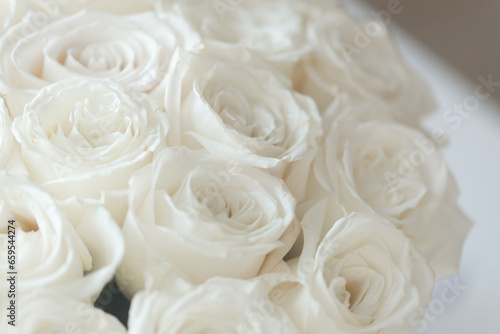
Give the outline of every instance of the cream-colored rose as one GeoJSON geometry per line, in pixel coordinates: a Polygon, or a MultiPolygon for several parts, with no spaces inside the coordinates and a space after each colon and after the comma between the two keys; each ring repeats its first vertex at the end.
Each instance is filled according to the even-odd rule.
{"type": "MultiPolygon", "coordinates": [[[[32,179],[59,200],[68,200],[77,204],[84,204],[90,202],[98,202],[105,205],[119,224],[123,222],[126,211],[126,201],[128,181],[132,173],[151,162],[155,150],[165,145],[165,139],[168,123],[165,114],[159,105],[145,95],[125,89],[110,81],[74,79],[57,83],[42,89],[30,103],[25,106],[24,114],[14,119],[13,132],[21,147],[22,157],[32,179]]],[[[79,205],[74,205],[69,214],[73,214],[79,205]]]]}
{"type": "Polygon", "coordinates": [[[129,197],[129,211],[123,227],[126,244],[126,253],[116,279],[123,293],[130,298],[145,287],[145,273],[157,278],[158,287],[177,291],[188,283],[201,284],[211,277],[220,276],[240,278],[250,278],[270,270],[281,261],[297,238],[298,227],[294,219],[295,200],[281,180],[257,169],[249,167],[239,168],[210,156],[183,148],[169,148],[160,152],[153,162],[133,175],[130,182],[129,197]]]}
{"type": "Polygon", "coordinates": [[[305,55],[309,48],[306,35],[309,18],[310,4],[295,0],[254,0],[250,1],[240,0],[225,1],[221,0],[209,1],[187,0],[158,0],[159,10],[163,12],[172,12],[185,18],[200,35],[205,42],[219,42],[243,46],[272,62],[287,73],[295,63],[305,55]]]}
{"type": "Polygon", "coordinates": [[[162,100],[164,91],[164,79],[171,56],[176,47],[193,48],[198,42],[198,38],[181,18],[168,15],[160,17],[153,13],[149,13],[127,16],[119,16],[105,13],[81,12],[73,16],[65,17],[58,16],[47,18],[47,25],[38,25],[35,14],[25,17],[22,22],[8,31],[0,40],[0,90],[13,117],[18,116],[22,113],[24,106],[39,90],[48,85],[62,80],[75,78],[100,79],[110,78],[122,85],[141,92],[150,94],[162,100]]]}
{"type": "MultiPolygon", "coordinates": [[[[119,229],[107,211],[100,207],[89,206],[86,212],[76,220],[69,220],[61,208],[50,195],[29,180],[0,173],[0,245],[1,249],[0,270],[4,273],[12,272],[17,273],[15,281],[15,293],[18,298],[34,291],[58,292],[83,301],[93,301],[105,285],[112,277],[122,257],[124,249],[123,239],[119,229]]],[[[0,282],[0,291],[4,297],[10,289],[11,283],[3,278],[0,282]]],[[[10,302],[3,297],[2,301],[10,302]]]]}
{"type": "Polygon", "coordinates": [[[139,292],[132,301],[129,318],[129,334],[151,334],[162,333],[179,334],[212,333],[226,334],[233,333],[250,334],[299,334],[299,332],[284,310],[273,302],[270,287],[261,280],[257,279],[248,281],[224,278],[214,278],[186,293],[162,291],[156,290],[139,292]]]}
{"type": "Polygon", "coordinates": [[[457,206],[458,189],[439,150],[439,143],[442,138],[436,137],[436,142],[415,129],[387,120],[373,120],[372,114],[384,114],[385,110],[377,111],[378,105],[347,100],[343,103],[336,103],[326,112],[325,119],[332,120],[324,125],[330,128],[314,164],[315,174],[320,186],[337,195],[340,202],[347,212],[358,211],[376,212],[388,219],[408,236],[417,248],[430,263],[439,278],[457,273],[462,245],[472,224],[457,206]]]}
{"type": "Polygon", "coordinates": [[[184,145],[192,149],[206,149],[216,157],[239,164],[264,168],[283,167],[290,162],[302,159],[316,146],[316,138],[321,134],[319,115],[313,101],[309,98],[293,91],[290,82],[273,67],[262,61],[246,50],[238,47],[225,47],[219,46],[206,48],[198,54],[179,51],[174,57],[168,77],[165,105],[165,109],[174,126],[169,134],[169,140],[172,145],[184,145]]]}
{"type": "Polygon", "coordinates": [[[0,331],[5,334],[9,334],[11,329],[17,329],[20,331],[11,333],[31,333],[35,334],[56,333],[63,333],[67,334],[71,333],[120,334],[126,334],[127,332],[125,328],[117,319],[105,312],[86,303],[72,299],[57,293],[47,293],[40,291],[29,294],[18,301],[18,307],[16,325],[14,328],[8,325],[6,321],[0,322],[0,331]]]}
{"type": "Polygon", "coordinates": [[[402,58],[386,27],[375,21],[356,21],[341,9],[325,10],[318,11],[313,19],[308,31],[308,37],[313,49],[309,57],[305,59],[296,75],[294,84],[299,91],[313,97],[317,104],[320,111],[324,111],[341,93],[346,93],[356,98],[367,100],[380,100],[389,106],[388,110],[399,121],[416,127],[421,116],[434,110],[434,99],[428,87],[406,64],[402,58]]]}
{"type": "MultiPolygon", "coordinates": [[[[369,213],[354,213],[335,222],[325,237],[321,239],[321,228],[325,218],[326,204],[322,202],[311,209],[306,215],[303,221],[305,244],[298,266],[299,280],[301,284],[288,294],[281,305],[285,308],[302,333],[349,334],[361,333],[368,334],[396,334],[405,333],[417,326],[431,298],[434,281],[433,272],[424,259],[414,248],[411,242],[387,220],[377,215],[369,213]]],[[[326,214],[326,220],[331,219],[326,214]]]]}

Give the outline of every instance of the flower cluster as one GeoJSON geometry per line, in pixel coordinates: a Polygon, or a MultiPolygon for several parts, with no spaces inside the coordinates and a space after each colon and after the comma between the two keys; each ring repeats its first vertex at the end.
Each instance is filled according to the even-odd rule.
{"type": "MultiPolygon", "coordinates": [[[[461,248],[471,224],[457,206],[458,189],[438,149],[444,138],[430,138],[420,125],[422,117],[434,110],[434,99],[426,84],[404,62],[383,24],[355,20],[335,1],[275,0],[150,0],[82,0],[20,1],[0,0],[0,271],[7,273],[8,221],[15,220],[17,228],[19,326],[27,333],[63,332],[124,333],[128,330],[114,316],[92,306],[107,283],[114,278],[123,295],[132,301],[127,320],[129,333],[367,333],[401,334],[416,327],[431,299],[434,280],[457,273],[461,248]],[[369,42],[358,48],[351,47],[366,24],[371,25],[369,42]]],[[[9,288],[5,280],[0,282],[1,309],[5,309],[3,294],[9,288]]],[[[10,325],[2,320],[0,332],[7,332],[10,325]]]]}

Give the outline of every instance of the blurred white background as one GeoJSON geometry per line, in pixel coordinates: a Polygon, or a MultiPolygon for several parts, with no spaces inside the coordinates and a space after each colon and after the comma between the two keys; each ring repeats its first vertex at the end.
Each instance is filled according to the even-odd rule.
{"type": "MultiPolygon", "coordinates": [[[[500,119],[499,91],[481,103],[476,110],[460,120],[460,124],[447,122],[443,118],[446,111],[474,96],[478,82],[477,77],[481,75],[486,78],[491,74],[494,81],[500,82],[500,37],[500,19],[500,1],[426,0],[401,0],[402,12],[392,16],[389,25],[406,59],[428,82],[433,88],[439,103],[438,112],[427,120],[426,127],[430,130],[441,128],[448,134],[450,141],[443,151],[447,161],[458,182],[461,192],[460,205],[475,224],[464,246],[459,275],[439,282],[436,286],[433,301],[421,326],[411,333],[440,334],[496,334],[500,333],[500,119]]],[[[386,8],[391,1],[373,0],[345,0],[345,4],[355,16],[365,19],[386,8]]]]}

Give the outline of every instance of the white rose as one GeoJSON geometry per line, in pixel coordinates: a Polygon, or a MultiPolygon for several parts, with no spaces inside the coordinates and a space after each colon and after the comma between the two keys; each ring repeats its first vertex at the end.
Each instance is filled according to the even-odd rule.
{"type": "MultiPolygon", "coordinates": [[[[104,286],[112,277],[123,255],[124,245],[120,231],[107,211],[100,207],[88,207],[87,212],[74,221],[70,221],[50,195],[28,180],[0,173],[0,244],[1,250],[0,269],[3,273],[17,272],[16,283],[16,296],[21,297],[33,291],[56,291],[83,301],[91,301],[95,299],[104,286]],[[15,259],[7,257],[8,250],[15,259]]],[[[3,278],[0,282],[0,290],[4,297],[12,284],[3,278]]],[[[8,302],[5,297],[2,302],[8,302]]]]}
{"type": "MultiPolygon", "coordinates": [[[[23,333],[43,334],[48,333],[87,333],[126,334],[127,332],[125,328],[117,319],[101,310],[89,304],[69,298],[63,295],[55,293],[35,292],[19,300],[19,306],[16,323],[16,327],[23,333]]],[[[2,321],[0,325],[0,329],[3,333],[8,334],[12,327],[7,325],[7,321],[2,321]]]]}
{"type": "Polygon", "coordinates": [[[421,116],[433,110],[434,104],[434,99],[428,87],[406,64],[400,55],[386,27],[375,21],[355,21],[346,13],[342,9],[333,11],[322,11],[315,16],[308,32],[309,40],[313,47],[313,51],[308,58],[304,60],[296,77],[295,84],[297,90],[313,97],[321,111],[325,110],[338,95],[343,92],[364,100],[381,100],[390,106],[389,110],[400,122],[416,125],[421,116]]]}
{"type": "Polygon", "coordinates": [[[332,122],[324,124],[330,129],[316,158],[314,169],[317,180],[322,187],[337,194],[341,204],[347,212],[358,211],[376,212],[388,219],[406,234],[418,249],[430,263],[439,278],[457,273],[462,246],[471,224],[457,206],[458,191],[454,179],[450,174],[438,146],[440,138],[436,137],[437,143],[415,129],[389,121],[371,121],[370,113],[385,113],[372,110],[378,106],[370,103],[360,104],[349,100],[347,103],[335,103],[327,112],[326,119],[333,118],[332,122]]]}
{"type": "Polygon", "coordinates": [[[117,283],[128,298],[145,287],[144,272],[158,279],[158,287],[175,290],[189,283],[199,284],[214,276],[222,276],[240,278],[251,278],[272,268],[279,263],[298,237],[298,227],[294,218],[295,200],[284,185],[283,181],[257,169],[247,167],[240,170],[211,156],[181,148],[168,148],[159,153],[153,162],[133,175],[130,182],[129,199],[129,211],[123,227],[123,232],[126,242],[126,254],[117,275],[117,283]],[[130,275],[125,279],[121,273],[130,275]]]}
{"type": "Polygon", "coordinates": [[[303,252],[298,264],[298,272],[301,285],[290,292],[281,304],[287,311],[303,333],[388,334],[396,334],[405,333],[418,325],[432,296],[434,277],[432,270],[404,234],[382,217],[368,213],[355,213],[334,223],[332,228],[322,240],[320,234],[326,208],[324,202],[310,209],[303,221],[305,243],[303,252]]]}
{"type": "Polygon", "coordinates": [[[15,13],[17,4],[17,0],[0,0],[0,37],[6,29],[11,25],[14,18],[15,13]]]}
{"type": "Polygon", "coordinates": [[[244,49],[237,47],[209,47],[196,54],[181,51],[174,56],[167,84],[165,109],[174,125],[168,137],[172,145],[184,145],[193,149],[205,148],[212,154],[219,158],[241,164],[264,168],[271,168],[304,158],[312,147],[316,146],[316,139],[321,133],[319,116],[313,101],[309,98],[293,91],[290,82],[272,67],[260,60],[244,49]]]}
{"type": "Polygon", "coordinates": [[[74,79],[57,83],[42,89],[30,103],[25,106],[24,114],[14,119],[13,132],[21,147],[22,157],[32,179],[59,200],[96,201],[105,205],[120,225],[123,221],[126,211],[126,201],[128,181],[132,173],[151,162],[155,150],[164,146],[168,123],[165,114],[159,105],[141,93],[133,93],[110,81],[88,80],[74,79]]]}
{"type": "Polygon", "coordinates": [[[219,0],[211,1],[187,0],[158,0],[160,11],[175,13],[185,18],[200,35],[204,41],[225,43],[241,45],[258,54],[262,57],[272,62],[287,72],[309,49],[305,32],[308,22],[309,5],[305,2],[293,0],[254,0],[248,1],[244,0],[226,1],[219,0]]]}
{"type": "Polygon", "coordinates": [[[19,24],[8,31],[0,40],[0,89],[13,117],[21,115],[24,106],[39,90],[48,85],[62,80],[76,78],[110,78],[122,85],[142,92],[152,94],[161,100],[164,90],[163,81],[173,50],[179,46],[189,48],[194,47],[198,40],[183,20],[173,16],[158,17],[153,12],[130,16],[118,16],[104,13],[82,12],[70,17],[51,17],[46,26],[38,26],[35,16],[28,16],[19,24]]]}
{"type": "Polygon", "coordinates": [[[164,291],[143,291],[136,295],[132,301],[129,322],[129,334],[148,334],[163,333],[180,334],[203,333],[215,333],[224,334],[228,333],[281,334],[298,334],[298,331],[284,310],[272,301],[272,294],[269,287],[260,280],[255,280],[248,281],[224,278],[214,278],[186,293],[180,293],[164,291]]]}

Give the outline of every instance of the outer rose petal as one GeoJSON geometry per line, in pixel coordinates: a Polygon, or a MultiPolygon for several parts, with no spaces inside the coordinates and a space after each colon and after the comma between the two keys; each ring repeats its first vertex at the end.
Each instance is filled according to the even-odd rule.
{"type": "Polygon", "coordinates": [[[39,291],[20,298],[17,302],[17,312],[16,327],[9,326],[5,320],[0,323],[0,329],[4,334],[25,333],[68,333],[72,332],[93,333],[126,334],[127,332],[125,328],[117,319],[101,310],[93,307],[92,305],[73,299],[67,297],[56,292],[48,293],[39,291]],[[19,331],[10,331],[14,329],[19,331]]]}
{"type": "Polygon", "coordinates": [[[262,280],[256,279],[247,281],[223,278],[213,278],[205,283],[185,293],[181,293],[162,291],[144,291],[135,296],[132,302],[129,321],[129,333],[134,334],[145,334],[166,333],[177,334],[200,333],[247,333],[272,334],[299,334],[298,330],[281,307],[272,302],[270,295],[271,289],[262,280]]]}

